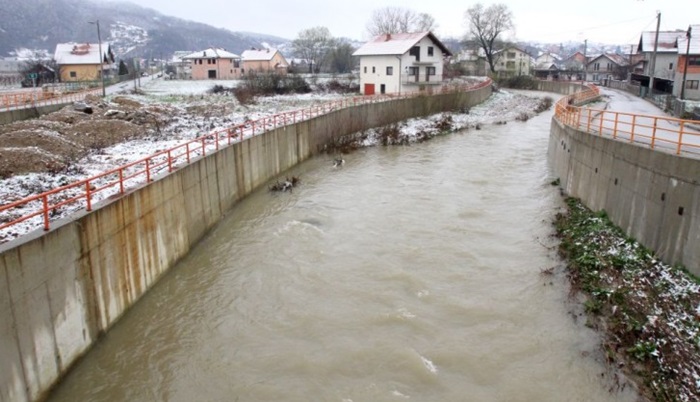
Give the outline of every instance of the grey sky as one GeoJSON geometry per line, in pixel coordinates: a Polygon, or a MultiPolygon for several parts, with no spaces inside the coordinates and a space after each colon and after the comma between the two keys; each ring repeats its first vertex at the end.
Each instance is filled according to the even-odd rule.
{"type": "MultiPolygon", "coordinates": [[[[180,0],[139,0],[133,2],[156,10],[164,14],[200,22],[235,31],[244,31],[269,34],[294,39],[301,30],[317,26],[326,26],[335,37],[348,37],[360,40],[366,39],[365,27],[375,9],[391,6],[402,7],[432,15],[439,25],[437,32],[438,36],[462,37],[466,31],[464,23],[464,11],[476,2],[465,2],[454,0],[408,0],[396,1],[358,0],[342,1],[320,0],[255,0],[228,4],[219,0],[199,0],[195,2],[180,0]]],[[[662,12],[661,30],[686,29],[691,24],[700,22],[700,0],[589,0],[578,2],[543,0],[504,0],[515,16],[516,40],[536,40],[544,42],[588,41],[621,44],[637,42],[641,30],[654,30],[656,10],[662,12]]],[[[485,6],[492,3],[484,1],[485,6]]]]}

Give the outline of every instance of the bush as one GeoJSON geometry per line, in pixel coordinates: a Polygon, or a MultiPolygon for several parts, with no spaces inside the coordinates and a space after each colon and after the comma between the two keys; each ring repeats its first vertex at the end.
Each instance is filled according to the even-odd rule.
{"type": "Polygon", "coordinates": [[[533,90],[537,89],[536,81],[532,76],[524,75],[520,75],[522,76],[517,76],[506,79],[502,79],[498,81],[501,86],[514,89],[520,89],[533,90]]]}
{"type": "Polygon", "coordinates": [[[283,75],[275,73],[267,73],[249,72],[244,78],[239,86],[232,90],[237,99],[243,104],[252,103],[256,96],[267,96],[294,93],[306,93],[311,92],[311,88],[304,78],[295,74],[283,75]]]}

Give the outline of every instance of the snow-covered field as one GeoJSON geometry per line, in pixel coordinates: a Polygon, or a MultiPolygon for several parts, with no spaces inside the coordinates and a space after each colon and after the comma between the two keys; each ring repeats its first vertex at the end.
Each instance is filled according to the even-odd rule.
{"type": "MultiPolygon", "coordinates": [[[[4,205],[123,166],[204,135],[283,112],[303,109],[348,97],[338,93],[313,93],[301,95],[289,95],[259,98],[253,105],[241,105],[230,95],[207,95],[213,84],[208,81],[179,81],[151,80],[142,87],[143,93],[127,97],[156,110],[164,110],[171,117],[168,124],[157,132],[107,147],[94,150],[62,171],[49,173],[32,173],[13,176],[0,181],[0,199],[4,205]]],[[[451,131],[473,126],[500,123],[518,118],[524,114],[532,116],[541,99],[501,90],[484,103],[461,113],[440,114],[418,119],[411,119],[400,124],[401,135],[409,139],[435,129],[435,122],[449,115],[452,122],[451,131]]],[[[0,230],[0,242],[8,241],[41,227],[44,219],[41,215],[0,230]]],[[[9,222],[34,211],[41,210],[41,201],[0,212],[0,223],[9,222]]],[[[51,220],[63,218],[75,211],[85,207],[85,202],[68,204],[52,210],[51,220]]],[[[93,203],[119,192],[118,185],[92,195],[93,203]]],[[[81,187],[63,193],[58,200],[80,196],[85,190],[81,187]]],[[[115,180],[115,175],[91,183],[98,188],[115,180]]],[[[118,106],[107,99],[107,114],[117,115],[122,112],[108,108],[118,106]]],[[[126,183],[131,188],[146,180],[143,175],[126,183]]],[[[206,153],[214,152],[215,142],[208,141],[205,148],[206,153]]],[[[363,146],[372,146],[378,143],[376,139],[365,139],[363,146]]],[[[235,82],[216,82],[220,85],[233,86],[235,82]]],[[[168,167],[164,166],[151,174],[162,172],[168,167]]],[[[142,165],[130,169],[143,169],[142,165]]]]}

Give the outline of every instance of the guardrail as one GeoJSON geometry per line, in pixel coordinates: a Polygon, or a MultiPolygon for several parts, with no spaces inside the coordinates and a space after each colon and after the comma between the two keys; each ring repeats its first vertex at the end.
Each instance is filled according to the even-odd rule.
{"type": "Polygon", "coordinates": [[[700,121],[678,119],[669,117],[637,114],[579,107],[575,105],[594,98],[600,94],[597,87],[592,86],[586,90],[560,99],[555,105],[555,117],[564,124],[587,133],[625,141],[675,153],[677,155],[700,155],[700,121]]]}
{"type": "Polygon", "coordinates": [[[101,89],[92,89],[76,92],[70,92],[66,93],[37,90],[33,91],[5,93],[0,93],[0,112],[12,109],[21,108],[43,106],[75,102],[84,100],[87,95],[94,94],[101,94],[101,89]]]}
{"type": "MultiPolygon", "coordinates": [[[[343,108],[419,96],[425,93],[395,94],[348,98],[323,104],[300,110],[286,112],[243,123],[226,129],[204,135],[174,147],[85,179],[4,205],[0,207],[0,231],[22,223],[28,223],[35,228],[41,227],[45,230],[49,230],[51,221],[64,208],[74,211],[83,208],[90,212],[94,203],[115,196],[120,196],[137,185],[152,181],[155,176],[165,172],[170,172],[188,164],[195,158],[203,157],[217,150],[221,147],[284,126],[306,120],[343,108]]],[[[491,81],[487,80],[476,85],[469,86],[463,85],[445,86],[438,90],[433,90],[430,94],[439,94],[472,91],[491,85],[491,81]]]]}

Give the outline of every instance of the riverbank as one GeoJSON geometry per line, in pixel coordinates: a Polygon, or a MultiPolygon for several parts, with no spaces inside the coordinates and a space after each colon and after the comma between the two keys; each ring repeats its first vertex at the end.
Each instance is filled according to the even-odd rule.
{"type": "Polygon", "coordinates": [[[652,401],[692,401],[700,398],[700,362],[697,357],[700,350],[700,281],[681,268],[668,266],[610,222],[604,212],[595,213],[588,209],[577,199],[566,198],[567,212],[557,214],[555,222],[557,233],[561,241],[559,248],[561,254],[567,261],[572,294],[583,294],[586,300],[584,306],[588,316],[588,325],[599,330],[602,336],[602,346],[608,363],[626,373],[638,386],[640,392],[652,401]]]}

